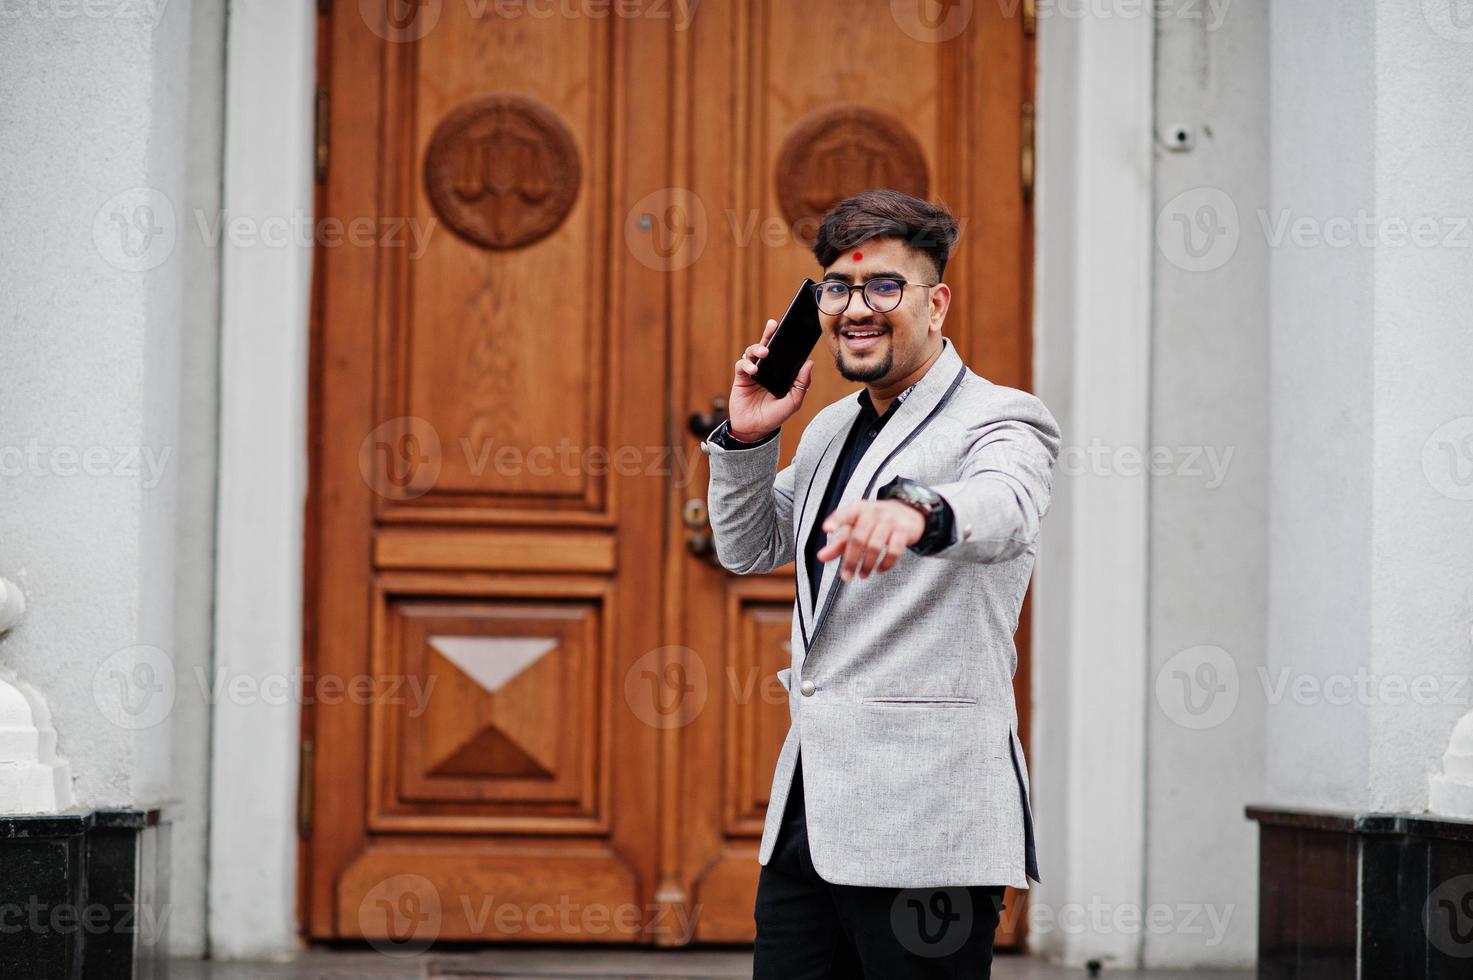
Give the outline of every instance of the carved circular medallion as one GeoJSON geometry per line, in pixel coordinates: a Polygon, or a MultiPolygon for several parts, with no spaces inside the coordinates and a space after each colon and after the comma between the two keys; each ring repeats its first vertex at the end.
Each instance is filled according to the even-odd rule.
{"type": "Polygon", "coordinates": [[[546,237],[564,221],[577,197],[582,168],[574,137],[554,111],[536,99],[514,94],[491,94],[459,105],[440,122],[431,137],[425,163],[425,179],[428,196],[441,219],[463,238],[489,249],[509,249],[524,246],[546,237]]]}
{"type": "Polygon", "coordinates": [[[778,159],[776,179],[780,206],[800,239],[812,243],[823,214],[840,201],[864,190],[887,187],[925,199],[929,183],[924,151],[902,122],[883,112],[861,105],[836,105],[812,113],[796,125],[785,142],[778,159]]]}

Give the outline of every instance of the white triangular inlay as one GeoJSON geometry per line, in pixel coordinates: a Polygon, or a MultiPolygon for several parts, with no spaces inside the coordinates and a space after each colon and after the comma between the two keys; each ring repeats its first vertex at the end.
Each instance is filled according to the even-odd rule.
{"type": "Polygon", "coordinates": [[[429,642],[432,647],[488,692],[494,692],[557,646],[557,639],[547,638],[449,636],[430,635],[429,642]]]}

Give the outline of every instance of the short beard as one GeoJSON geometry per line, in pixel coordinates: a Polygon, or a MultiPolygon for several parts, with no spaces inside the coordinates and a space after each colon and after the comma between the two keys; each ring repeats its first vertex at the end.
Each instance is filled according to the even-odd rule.
{"type": "Polygon", "coordinates": [[[841,352],[836,365],[842,377],[849,381],[867,383],[880,380],[890,373],[893,367],[893,346],[888,346],[885,355],[881,362],[873,366],[860,369],[852,369],[847,366],[847,360],[841,352]]]}

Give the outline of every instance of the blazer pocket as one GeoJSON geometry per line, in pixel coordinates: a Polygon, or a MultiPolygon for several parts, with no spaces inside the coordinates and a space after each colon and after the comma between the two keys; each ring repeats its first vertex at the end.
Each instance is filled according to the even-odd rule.
{"type": "Polygon", "coordinates": [[[862,698],[862,703],[867,704],[906,706],[915,705],[974,705],[978,702],[975,698],[939,696],[907,696],[905,697],[868,697],[862,698]]]}

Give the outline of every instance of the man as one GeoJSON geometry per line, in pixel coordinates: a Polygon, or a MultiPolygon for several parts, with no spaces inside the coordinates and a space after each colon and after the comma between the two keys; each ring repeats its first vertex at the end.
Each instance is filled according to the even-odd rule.
{"type": "Polygon", "coordinates": [[[946,209],[891,190],[873,190],[840,202],[824,218],[813,251],[824,272],[818,291],[824,340],[842,376],[865,388],[823,408],[801,434],[791,465],[778,472],[780,426],[798,410],[811,383],[813,360],[805,362],[790,393],[777,399],[752,379],[777,322],[737,360],[728,417],[701,445],[710,458],[709,513],[720,563],[737,574],[760,573],[798,561],[791,665],[777,675],[788,691],[791,725],[778,759],[761,847],[754,976],[759,980],[832,977],[987,977],[1004,886],[1024,889],[1039,876],[1012,682],[1016,661],[1013,637],[1049,497],[1060,436],[1049,410],[1031,394],[990,383],[969,370],[941,332],[952,294],[942,278],[958,230],[946,209]]]}

